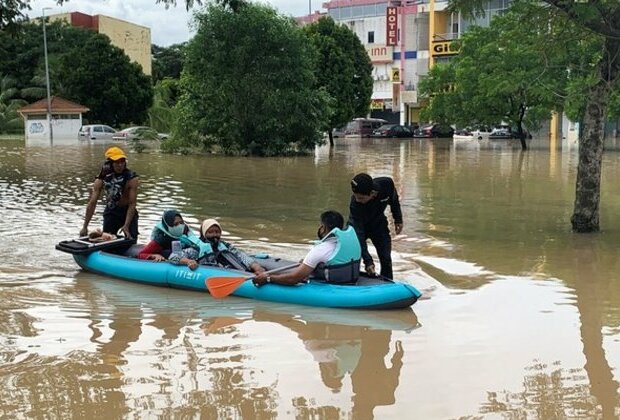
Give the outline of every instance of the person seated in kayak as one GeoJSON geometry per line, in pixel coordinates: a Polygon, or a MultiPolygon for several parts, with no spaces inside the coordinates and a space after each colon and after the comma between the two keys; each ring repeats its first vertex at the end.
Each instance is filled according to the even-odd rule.
{"type": "Polygon", "coordinates": [[[157,261],[163,261],[170,255],[173,241],[179,241],[181,235],[189,235],[193,233],[185,223],[180,213],[174,209],[170,209],[163,212],[162,217],[160,222],[156,224],[151,233],[151,239],[138,254],[138,259],[145,259],[157,261]]]}
{"type": "Polygon", "coordinates": [[[326,280],[331,283],[355,283],[359,277],[361,254],[361,247],[353,226],[344,227],[344,217],[338,212],[329,210],[322,213],[320,217],[320,223],[317,233],[319,240],[315,246],[311,249],[297,268],[289,273],[274,274],[262,273],[257,275],[253,281],[256,286],[261,286],[267,283],[275,283],[285,285],[292,285],[304,281],[309,277],[326,280]]]}
{"type": "Polygon", "coordinates": [[[221,236],[222,230],[220,224],[214,219],[207,219],[202,222],[200,233],[200,237],[185,235],[181,236],[181,242],[189,246],[181,251],[181,253],[174,253],[170,255],[169,261],[187,265],[192,270],[196,269],[199,264],[206,265],[219,266],[257,273],[263,272],[264,268],[248,255],[236,248],[231,244],[221,240],[221,236]]]}

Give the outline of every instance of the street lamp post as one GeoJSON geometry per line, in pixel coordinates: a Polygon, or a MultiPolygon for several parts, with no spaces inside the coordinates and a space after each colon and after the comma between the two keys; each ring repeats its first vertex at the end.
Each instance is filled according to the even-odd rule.
{"type": "Polygon", "coordinates": [[[48,7],[42,9],[43,28],[44,48],[45,71],[46,75],[47,104],[47,119],[49,134],[50,144],[53,144],[53,132],[52,128],[51,105],[50,87],[49,70],[48,58],[47,49],[46,26],[45,10],[52,9],[48,7]]]}

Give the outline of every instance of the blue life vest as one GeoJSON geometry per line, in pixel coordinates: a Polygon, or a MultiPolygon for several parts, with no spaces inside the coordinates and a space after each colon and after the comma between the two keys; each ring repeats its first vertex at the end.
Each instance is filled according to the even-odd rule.
{"type": "Polygon", "coordinates": [[[199,251],[197,261],[201,264],[209,264],[216,265],[220,263],[224,266],[240,270],[247,271],[249,268],[236,258],[234,254],[230,252],[225,242],[220,240],[218,243],[218,248],[215,252],[210,242],[204,242],[196,235],[182,235],[180,238],[181,243],[191,246],[199,251]],[[208,257],[214,256],[211,262],[207,262],[208,257]]]}
{"type": "Polygon", "coordinates": [[[319,278],[324,279],[331,283],[352,283],[357,281],[359,276],[361,257],[361,247],[356,233],[353,227],[349,225],[344,231],[336,227],[326,235],[319,243],[323,242],[332,236],[336,238],[336,247],[333,253],[325,264],[321,264],[314,270],[314,275],[319,278]]]}

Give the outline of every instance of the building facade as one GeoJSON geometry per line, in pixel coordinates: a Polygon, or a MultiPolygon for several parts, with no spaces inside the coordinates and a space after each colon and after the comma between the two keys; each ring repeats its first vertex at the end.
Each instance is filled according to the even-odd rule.
{"type": "Polygon", "coordinates": [[[150,28],[125,21],[107,16],[101,15],[90,15],[78,12],[67,13],[51,15],[49,17],[49,21],[61,20],[66,22],[73,26],[91,29],[107,36],[110,40],[111,44],[123,50],[128,57],[133,61],[141,65],[144,73],[150,76],[152,72],[151,53],[151,35],[150,28]]]}
{"type": "Polygon", "coordinates": [[[47,110],[48,104],[46,98],[25,106],[18,110],[24,119],[25,133],[25,137],[27,142],[34,140],[51,140],[52,136],[52,131],[54,139],[71,139],[74,143],[77,139],[78,132],[82,124],[82,114],[89,111],[87,107],[53,95],[50,99],[50,120],[48,120],[47,110]]]}
{"type": "Polygon", "coordinates": [[[458,13],[451,13],[447,11],[448,2],[431,0],[399,1],[373,0],[333,0],[322,4],[328,14],[337,22],[347,26],[354,32],[365,46],[373,65],[373,78],[374,82],[371,106],[371,116],[403,124],[420,123],[419,113],[422,105],[418,96],[417,88],[420,78],[427,75],[430,67],[435,63],[449,60],[459,52],[452,49],[451,43],[472,25],[487,26],[494,16],[509,7],[511,0],[493,0],[488,3],[485,17],[472,20],[465,19],[458,13]]]}

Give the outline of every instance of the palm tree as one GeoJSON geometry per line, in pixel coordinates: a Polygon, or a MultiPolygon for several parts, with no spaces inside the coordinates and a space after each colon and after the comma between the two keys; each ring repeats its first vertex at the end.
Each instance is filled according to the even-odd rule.
{"type": "Polygon", "coordinates": [[[0,77],[0,133],[17,133],[23,130],[24,124],[22,116],[16,111],[28,103],[25,100],[20,98],[20,90],[18,89],[16,79],[8,75],[0,77]]]}

